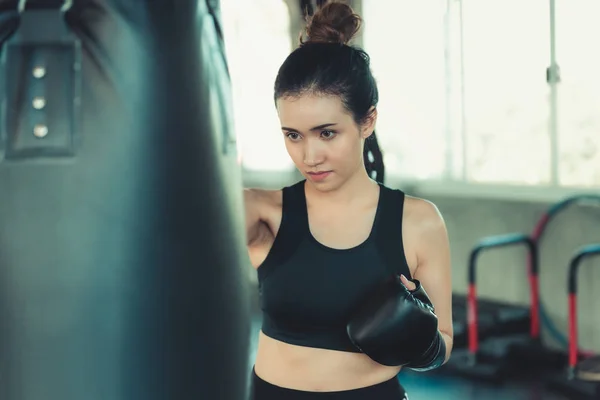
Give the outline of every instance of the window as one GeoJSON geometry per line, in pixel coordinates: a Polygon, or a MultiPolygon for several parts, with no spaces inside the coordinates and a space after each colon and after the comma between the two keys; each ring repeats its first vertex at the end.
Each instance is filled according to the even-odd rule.
{"type": "Polygon", "coordinates": [[[464,88],[465,124],[464,128],[466,177],[469,181],[492,183],[504,183],[549,184],[551,177],[549,119],[549,98],[550,90],[545,78],[545,71],[550,59],[548,34],[550,29],[547,0],[503,0],[471,0],[462,2],[462,56],[464,72],[464,88]]]}
{"type": "Polygon", "coordinates": [[[365,26],[363,37],[364,46],[371,58],[372,71],[378,83],[380,101],[376,131],[388,170],[395,171],[403,175],[425,179],[441,178],[447,172],[446,121],[446,67],[444,61],[445,35],[444,26],[445,0],[412,1],[394,0],[383,5],[378,2],[363,2],[363,14],[365,26]]]}
{"type": "Polygon", "coordinates": [[[600,26],[597,21],[600,17],[600,2],[596,0],[556,0],[556,34],[557,62],[560,68],[560,82],[557,86],[557,127],[559,150],[559,179],[561,184],[568,186],[600,186],[600,53],[593,50],[595,39],[600,36],[600,26]]]}
{"type": "Polygon", "coordinates": [[[379,84],[380,97],[378,133],[389,174],[420,180],[449,180],[466,182],[546,186],[555,185],[585,187],[600,186],[600,75],[600,56],[593,51],[592,38],[600,34],[600,3],[596,0],[530,0],[432,0],[424,2],[396,0],[382,7],[363,0],[364,31],[363,43],[372,60],[373,71],[379,84]],[[556,49],[556,61],[560,68],[560,83],[547,82],[546,71],[552,63],[552,48],[556,49]],[[551,14],[551,5],[555,2],[557,11],[551,14]]]}
{"type": "Polygon", "coordinates": [[[221,7],[226,50],[232,82],[234,115],[234,126],[244,169],[263,171],[279,171],[289,169],[293,166],[286,151],[273,99],[273,87],[278,68],[291,51],[290,28],[290,20],[288,8],[283,0],[221,0],[221,7]]]}

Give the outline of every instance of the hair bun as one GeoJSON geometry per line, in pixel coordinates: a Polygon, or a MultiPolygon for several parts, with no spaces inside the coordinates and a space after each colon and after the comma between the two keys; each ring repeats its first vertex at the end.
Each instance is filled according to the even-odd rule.
{"type": "Polygon", "coordinates": [[[308,19],[308,23],[306,29],[307,41],[301,39],[301,43],[333,43],[348,44],[360,29],[362,20],[360,16],[354,12],[352,8],[347,4],[335,1],[326,4],[321,7],[308,19]]]}

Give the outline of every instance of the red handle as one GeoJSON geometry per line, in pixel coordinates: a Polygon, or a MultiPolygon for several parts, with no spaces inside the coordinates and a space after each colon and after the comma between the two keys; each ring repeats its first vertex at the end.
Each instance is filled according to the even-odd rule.
{"type": "Polygon", "coordinates": [[[475,284],[469,284],[468,293],[467,319],[468,325],[468,332],[469,352],[473,354],[477,353],[478,347],[478,334],[477,311],[476,288],[475,284]]]}

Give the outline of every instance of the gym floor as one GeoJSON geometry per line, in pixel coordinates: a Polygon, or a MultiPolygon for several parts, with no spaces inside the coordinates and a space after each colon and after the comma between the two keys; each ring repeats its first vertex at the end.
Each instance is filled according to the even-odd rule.
{"type": "MultiPolygon", "coordinates": [[[[410,399],[426,399],[463,400],[477,399],[496,400],[568,400],[568,398],[546,391],[541,384],[533,381],[498,385],[493,385],[455,377],[448,377],[422,373],[400,372],[400,381],[407,391],[410,399]]],[[[262,319],[261,312],[256,302],[253,302],[253,313],[251,339],[251,350],[249,371],[251,371],[253,361],[255,357],[257,342],[262,319]]]]}

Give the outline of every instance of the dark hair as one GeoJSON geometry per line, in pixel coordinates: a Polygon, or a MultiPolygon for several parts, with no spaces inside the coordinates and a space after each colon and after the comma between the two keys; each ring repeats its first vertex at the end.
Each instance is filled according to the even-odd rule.
{"type": "MultiPolygon", "coordinates": [[[[344,106],[351,114],[357,124],[362,124],[371,116],[370,111],[372,107],[376,107],[379,99],[377,86],[370,69],[370,59],[366,52],[354,46],[348,45],[360,28],[362,20],[349,5],[335,1],[322,6],[312,15],[307,18],[306,34],[307,40],[300,39],[300,46],[289,55],[280,68],[275,82],[274,95],[275,101],[282,97],[296,97],[307,93],[339,96],[344,106]]],[[[374,132],[365,142],[363,156],[367,174],[382,184],[384,179],[384,171],[383,158],[374,132]]]]}

